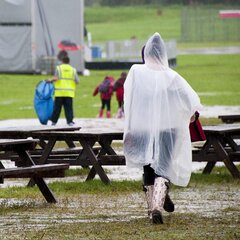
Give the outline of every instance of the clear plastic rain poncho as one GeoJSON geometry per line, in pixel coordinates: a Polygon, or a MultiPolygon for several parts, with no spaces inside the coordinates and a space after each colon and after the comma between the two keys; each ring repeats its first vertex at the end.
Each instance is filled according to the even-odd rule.
{"type": "Polygon", "coordinates": [[[150,37],[145,46],[144,53],[145,64],[135,64],[131,67],[124,85],[124,110],[125,114],[124,137],[124,154],[126,158],[127,166],[141,168],[145,165],[151,164],[157,175],[167,178],[175,185],[184,186],[188,184],[191,173],[192,164],[191,145],[189,129],[190,118],[196,111],[201,109],[200,98],[183,77],[173,70],[169,68],[167,55],[164,43],[159,33],[156,33],[150,37]]]}

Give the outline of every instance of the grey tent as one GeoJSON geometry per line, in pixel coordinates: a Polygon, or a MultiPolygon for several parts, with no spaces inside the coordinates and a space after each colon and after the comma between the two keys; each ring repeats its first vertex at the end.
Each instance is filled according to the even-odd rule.
{"type": "Polygon", "coordinates": [[[81,73],[84,69],[84,49],[81,48],[84,44],[84,21],[83,17],[84,7],[84,0],[0,0],[0,72],[37,72],[52,71],[57,63],[56,57],[59,51],[58,44],[62,41],[72,42],[80,46],[80,50],[72,51],[68,52],[71,60],[71,64],[81,73]]]}

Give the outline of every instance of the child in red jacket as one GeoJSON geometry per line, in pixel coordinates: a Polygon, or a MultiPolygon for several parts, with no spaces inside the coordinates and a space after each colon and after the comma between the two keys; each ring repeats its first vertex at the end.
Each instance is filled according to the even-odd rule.
{"type": "Polygon", "coordinates": [[[118,103],[118,111],[116,116],[117,118],[121,118],[124,117],[123,104],[124,90],[123,86],[126,78],[127,77],[127,73],[126,72],[122,72],[120,77],[115,83],[113,87],[113,90],[116,91],[116,96],[118,103]]]}
{"type": "Polygon", "coordinates": [[[101,118],[103,117],[105,107],[105,105],[107,109],[106,116],[108,118],[112,117],[111,116],[111,99],[113,92],[113,86],[114,78],[110,76],[106,76],[104,80],[103,80],[101,84],[96,87],[93,93],[93,96],[96,96],[99,92],[100,94],[101,104],[102,104],[100,109],[98,117],[101,118]]]}

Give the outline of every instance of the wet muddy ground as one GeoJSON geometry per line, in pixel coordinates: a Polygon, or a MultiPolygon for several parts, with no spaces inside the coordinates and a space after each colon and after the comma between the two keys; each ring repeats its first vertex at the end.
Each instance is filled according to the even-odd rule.
{"type": "MultiPolygon", "coordinates": [[[[145,222],[150,222],[147,218],[147,212],[145,198],[143,192],[138,192],[113,194],[109,195],[103,194],[79,194],[79,196],[65,196],[58,197],[59,201],[57,204],[47,204],[41,199],[29,199],[25,200],[7,199],[0,199],[1,210],[0,221],[1,239],[32,239],[27,237],[30,232],[44,231],[50,228],[56,228],[71,224],[85,224],[120,222],[130,222],[139,218],[145,222]]],[[[187,188],[180,188],[174,189],[170,194],[175,204],[176,208],[174,213],[163,213],[165,223],[168,225],[172,218],[181,216],[184,218],[185,214],[191,214],[215,221],[222,220],[230,220],[231,224],[227,226],[228,230],[236,235],[235,236],[240,237],[240,194],[239,187],[229,184],[222,185],[198,186],[199,187],[191,186],[187,188]]],[[[217,238],[208,238],[212,240],[217,238]]],[[[50,238],[42,238],[44,239],[52,239],[50,238]]]]}

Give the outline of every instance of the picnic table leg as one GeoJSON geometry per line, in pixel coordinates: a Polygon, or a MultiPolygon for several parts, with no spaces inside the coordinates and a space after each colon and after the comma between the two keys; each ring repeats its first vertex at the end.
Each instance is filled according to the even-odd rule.
{"type": "Polygon", "coordinates": [[[221,144],[218,138],[214,137],[212,137],[213,139],[212,143],[218,157],[223,161],[225,165],[228,169],[234,178],[240,178],[240,173],[237,168],[230,159],[228,154],[224,148],[221,144]]]}
{"type": "MultiPolygon", "coordinates": [[[[199,156],[203,158],[203,159],[208,157],[207,156],[209,150],[212,145],[211,139],[207,139],[207,140],[199,153],[199,156]]],[[[216,163],[217,162],[208,162],[204,168],[202,172],[204,174],[210,174],[216,163]]]]}
{"type": "Polygon", "coordinates": [[[208,162],[204,168],[202,172],[204,174],[210,174],[216,163],[217,162],[208,162]]]}
{"type": "Polygon", "coordinates": [[[24,166],[30,166],[35,165],[35,164],[31,158],[28,152],[27,151],[20,148],[16,148],[16,151],[22,161],[27,163],[28,164],[24,166]]]}
{"type": "MultiPolygon", "coordinates": [[[[101,165],[99,163],[92,149],[91,144],[86,141],[85,139],[81,139],[80,142],[81,145],[88,155],[89,159],[93,166],[94,170],[93,169],[91,174],[91,170],[87,178],[87,180],[92,180],[92,172],[93,174],[95,170],[98,174],[101,180],[106,184],[110,183],[110,181],[103,169],[101,165]]],[[[94,175],[95,177],[95,174],[94,175]]]]}
{"type": "Polygon", "coordinates": [[[89,172],[88,177],[87,175],[86,181],[93,180],[95,177],[97,173],[94,167],[92,167],[89,172]]]}
{"type": "Polygon", "coordinates": [[[49,188],[44,179],[42,178],[37,177],[33,177],[34,182],[36,183],[39,189],[45,198],[48,203],[56,203],[57,201],[52,192],[49,188]]]}
{"type": "MultiPolygon", "coordinates": [[[[35,182],[40,190],[47,201],[47,202],[51,203],[55,203],[57,202],[53,194],[46,183],[43,178],[37,177],[33,177],[34,184],[35,182]]],[[[31,166],[35,165],[27,151],[23,150],[19,148],[16,150],[20,158],[21,159],[25,161],[26,161],[27,165],[25,166],[31,166]]]]}
{"type": "Polygon", "coordinates": [[[101,139],[99,140],[99,144],[101,145],[103,152],[100,152],[100,154],[104,153],[104,154],[106,153],[110,155],[117,155],[116,153],[111,146],[112,140],[111,138],[107,139],[101,139]]]}
{"type": "Polygon", "coordinates": [[[234,151],[236,151],[240,150],[240,147],[231,137],[227,136],[225,137],[226,141],[234,151]]]}
{"type": "Polygon", "coordinates": [[[4,169],[5,168],[3,164],[2,163],[1,161],[0,164],[0,169],[4,169]]]}
{"type": "Polygon", "coordinates": [[[38,143],[41,148],[44,149],[46,147],[47,143],[44,141],[46,140],[40,139],[39,143],[38,143]]]}
{"type": "MultiPolygon", "coordinates": [[[[4,182],[4,178],[2,177],[0,177],[0,183],[3,184],[4,182]]],[[[2,162],[0,162],[0,169],[4,169],[4,164],[3,166],[2,162]]]]}
{"type": "MultiPolygon", "coordinates": [[[[99,143],[101,146],[102,147],[98,155],[99,156],[107,154],[105,153],[112,155],[116,155],[116,152],[112,149],[111,145],[112,141],[113,140],[109,138],[108,140],[102,139],[99,140],[99,143]]],[[[96,175],[96,171],[94,167],[93,166],[90,170],[89,174],[88,175],[87,180],[93,180],[96,175]]]]}
{"type": "Polygon", "coordinates": [[[65,141],[69,148],[73,148],[76,147],[76,146],[73,141],[69,140],[65,140],[65,141]]]}
{"type": "MultiPolygon", "coordinates": [[[[94,179],[96,175],[96,171],[94,167],[93,166],[90,170],[88,175],[86,181],[91,180],[93,180],[94,179]]],[[[77,160],[81,161],[81,158],[84,159],[83,157],[85,153],[86,157],[84,158],[87,158],[87,154],[84,148],[83,149],[77,159],[77,160]]],[[[95,145],[95,140],[89,140],[88,143],[89,146],[93,147],[94,143],[95,145]]],[[[89,166],[83,162],[81,164],[83,168],[89,168],[89,166]]],[[[101,148],[100,153],[102,150],[101,148]]]]}
{"type": "MultiPolygon", "coordinates": [[[[39,160],[39,164],[45,164],[47,161],[48,157],[52,150],[56,142],[56,139],[50,139],[47,144],[46,144],[42,153],[42,155],[39,160]]],[[[34,179],[33,178],[31,179],[30,180],[27,185],[29,187],[31,187],[35,185],[34,179]]]]}
{"type": "Polygon", "coordinates": [[[53,138],[49,139],[49,140],[42,153],[42,155],[39,160],[39,164],[43,164],[46,163],[50,153],[51,153],[52,150],[56,142],[56,138],[53,138]]]}

